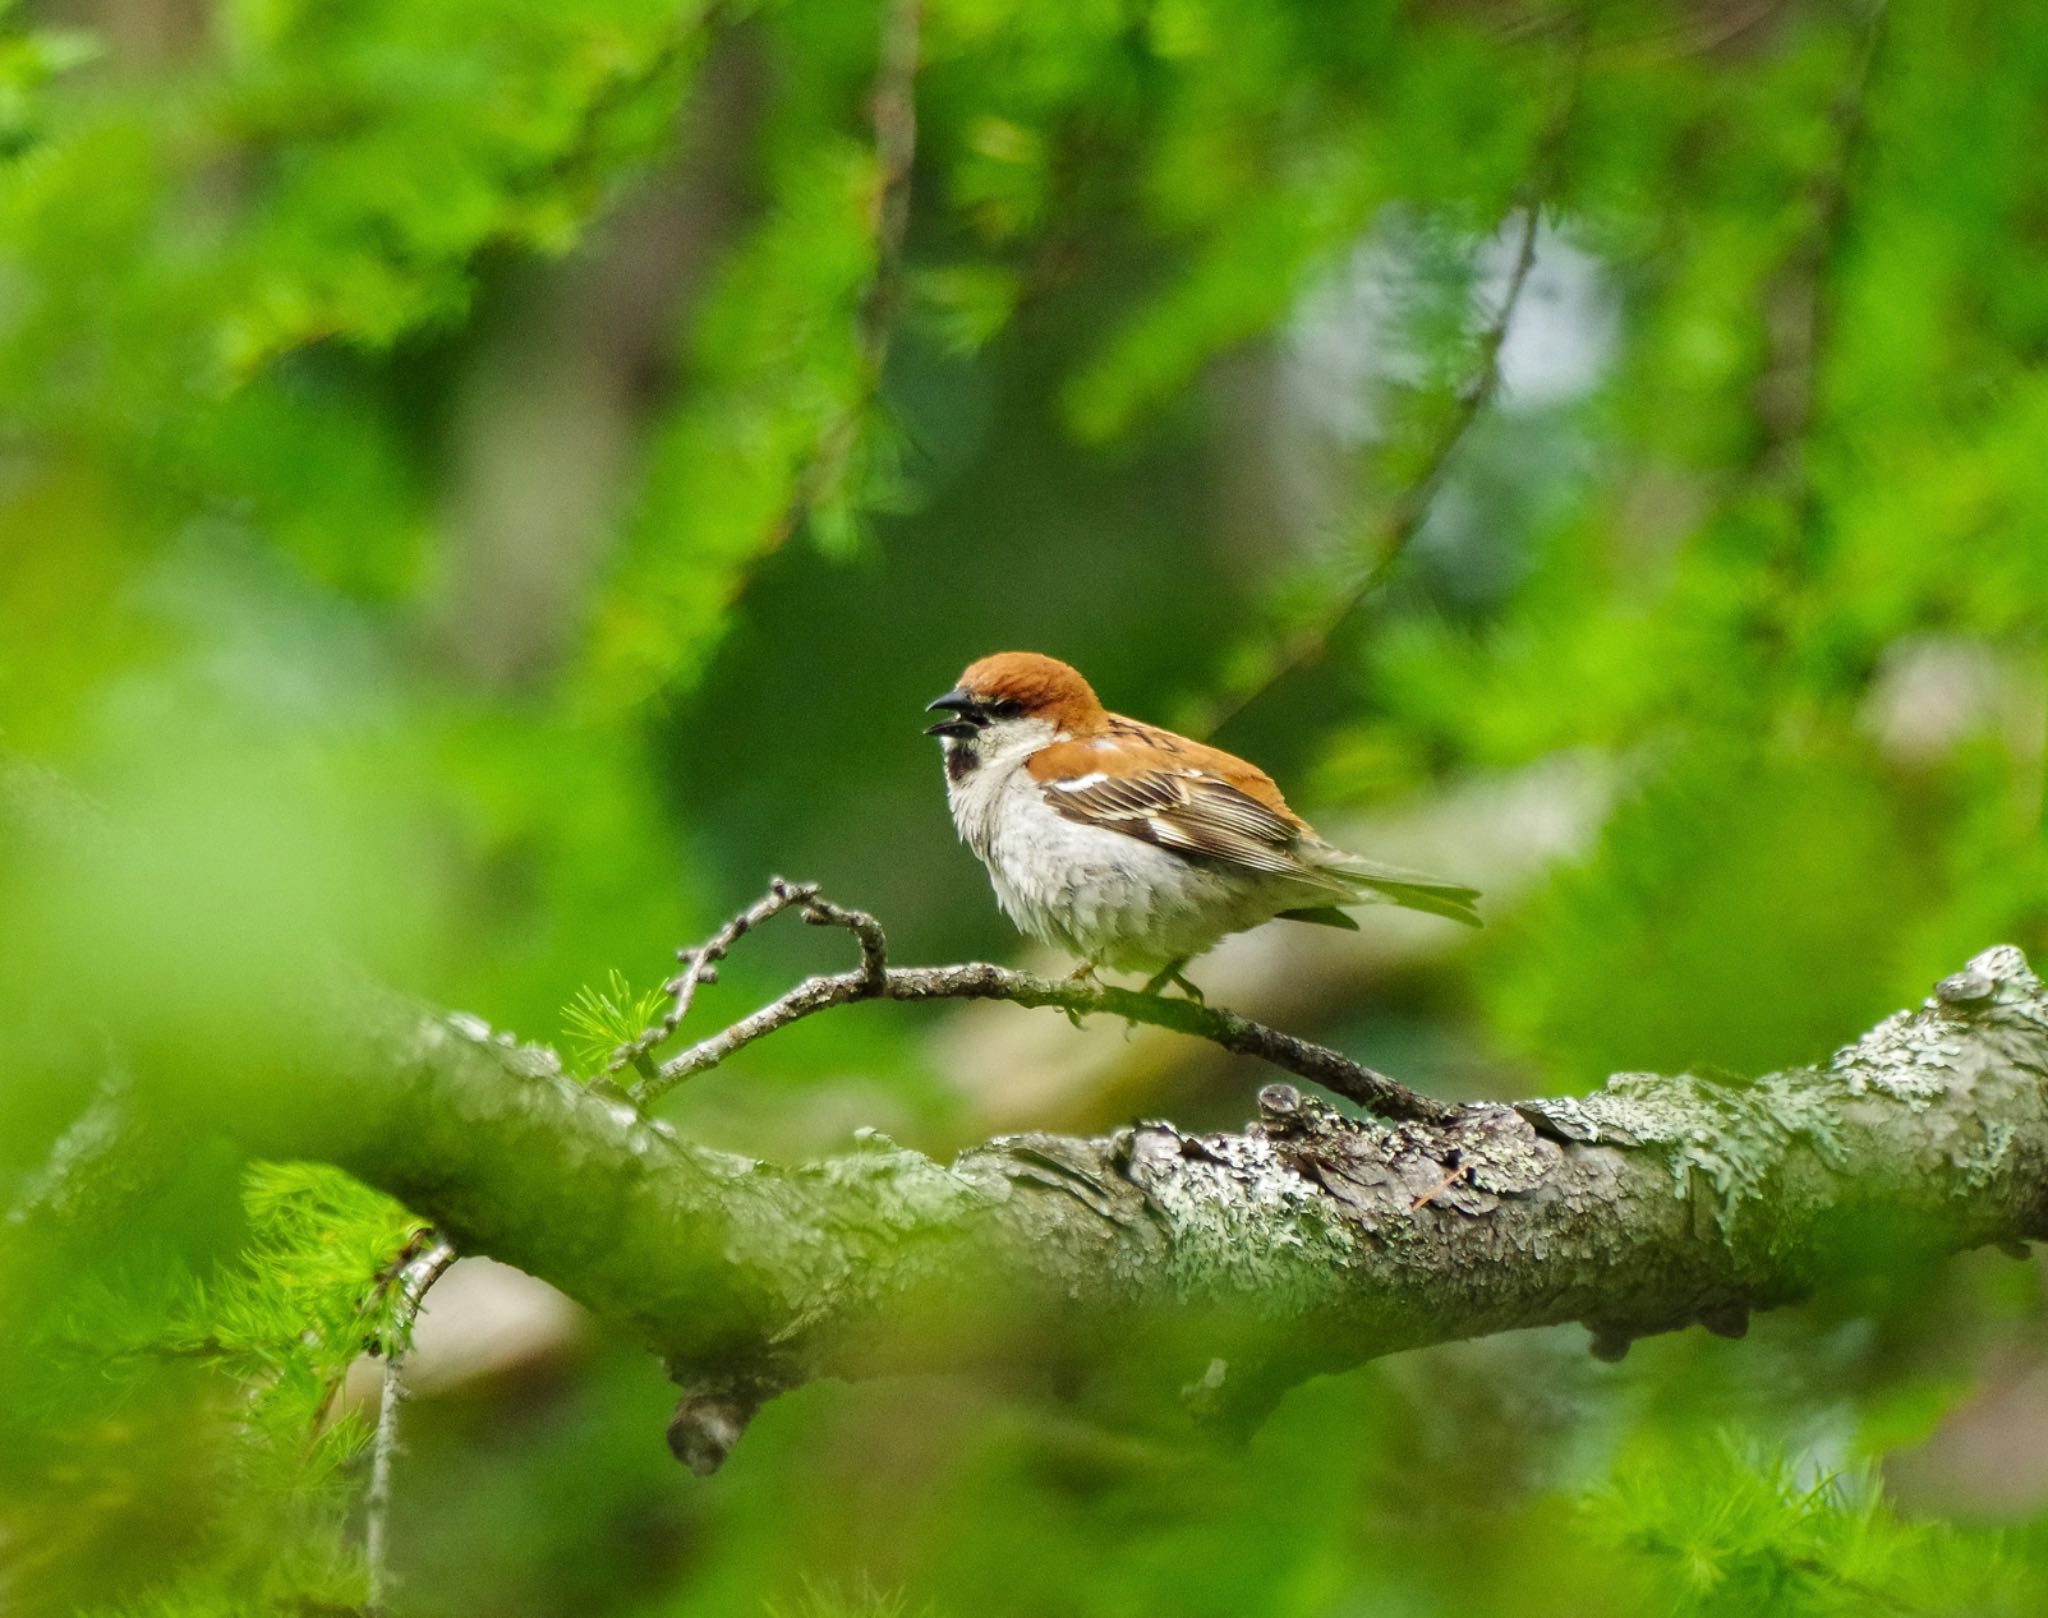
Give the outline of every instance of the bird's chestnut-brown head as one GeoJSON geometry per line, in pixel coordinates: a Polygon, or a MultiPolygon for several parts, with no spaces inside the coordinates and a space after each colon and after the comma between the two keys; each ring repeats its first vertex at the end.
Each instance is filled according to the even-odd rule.
{"type": "Polygon", "coordinates": [[[1017,751],[1035,751],[1058,736],[1084,733],[1102,719],[1103,708],[1086,679],[1070,665],[1040,653],[1000,652],[970,663],[953,689],[927,705],[944,716],[924,733],[944,739],[948,773],[956,782],[982,764],[1017,751]]]}

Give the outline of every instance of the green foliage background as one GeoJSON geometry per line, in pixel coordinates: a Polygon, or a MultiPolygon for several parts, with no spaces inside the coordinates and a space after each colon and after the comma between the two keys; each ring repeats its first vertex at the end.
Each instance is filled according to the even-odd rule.
{"type": "MultiPolygon", "coordinates": [[[[292,1033],[270,1009],[286,977],[338,954],[430,1001],[590,1053],[597,993],[624,1000],[778,870],[882,914],[901,960],[1016,951],[949,823],[918,709],[974,654],[1023,645],[1070,657],[1124,710],[1188,722],[1260,692],[1222,731],[1331,821],[1561,764],[1602,785],[1576,850],[1491,906],[1488,932],[1312,1010],[1307,1024],[1416,1081],[1465,1092],[1582,1087],[1613,1069],[1809,1060],[1996,940],[2048,948],[2043,736],[2048,734],[2048,15],[2023,1],[924,0],[908,242],[887,244],[870,102],[885,11],[863,0],[702,7],[665,0],[17,1],[0,38],[0,745],[61,775],[125,833],[85,878],[0,847],[0,1191],[19,1192],[120,1051],[202,1091],[223,1060],[292,1033]],[[1544,227],[1502,368],[1411,538],[1401,509],[1457,426],[1528,207],[1544,227]],[[1289,662],[1368,580],[1318,655],[1289,662]]],[[[1749,1342],[1660,1339],[1606,1368],[1567,1330],[1416,1354],[1297,1390],[1246,1450],[1214,1451],[1149,1403],[950,1384],[812,1387],[773,1404],[717,1479],[691,1480],[666,1457],[659,1370],[601,1329],[408,1408],[393,1549],[401,1612],[787,1614],[2039,1613],[2048,1593],[2048,1478],[1989,1435],[2048,1433],[2037,1270],[1978,1258],[1763,1320],[1749,1342]]],[[[193,1164],[147,1220],[57,1260],[8,1256],[0,1432],[0,1603],[20,1613],[303,1613],[361,1608],[364,1413],[334,1393],[359,1350],[404,1336],[380,1274],[412,1235],[408,1216],[326,1169],[193,1164]]],[[[776,1156],[831,1148],[858,1122],[942,1152],[982,1127],[931,1041],[945,1014],[894,1007],[817,1020],[698,1083],[669,1108],[683,1130],[776,1156]]],[[[1241,1118],[1252,1076],[1235,1069],[1190,1089],[1116,1090],[1059,1122],[1241,1118]]],[[[730,1015],[839,946],[793,928],[749,941],[699,1015],[730,1015]]]]}

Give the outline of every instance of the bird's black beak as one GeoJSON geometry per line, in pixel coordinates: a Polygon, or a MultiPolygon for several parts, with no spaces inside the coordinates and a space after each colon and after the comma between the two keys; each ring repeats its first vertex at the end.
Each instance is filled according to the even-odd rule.
{"type": "Polygon", "coordinates": [[[977,699],[963,689],[956,688],[927,704],[927,711],[941,711],[952,715],[926,728],[923,734],[938,737],[964,737],[974,735],[978,727],[974,722],[965,716],[978,706],[977,699]]]}

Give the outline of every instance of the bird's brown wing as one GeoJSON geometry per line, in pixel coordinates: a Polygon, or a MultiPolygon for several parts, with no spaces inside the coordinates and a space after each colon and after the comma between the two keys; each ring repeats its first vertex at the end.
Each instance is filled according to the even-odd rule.
{"type": "Polygon", "coordinates": [[[1304,861],[1297,850],[1303,829],[1297,820],[1274,810],[1226,781],[1196,768],[1158,768],[1135,774],[1111,775],[1095,771],[1040,779],[1046,801],[1065,818],[1131,836],[1178,853],[1201,856],[1262,873],[1290,876],[1342,893],[1348,886],[1304,861]]]}
{"type": "Polygon", "coordinates": [[[1252,872],[1292,877],[1342,903],[1387,902],[1477,926],[1476,889],[1456,882],[1343,853],[1322,842],[1288,807],[1269,776],[1228,754],[1111,714],[1104,735],[1055,743],[1033,756],[1028,767],[1050,806],[1068,819],[1129,835],[1190,858],[1209,858],[1252,872]]]}

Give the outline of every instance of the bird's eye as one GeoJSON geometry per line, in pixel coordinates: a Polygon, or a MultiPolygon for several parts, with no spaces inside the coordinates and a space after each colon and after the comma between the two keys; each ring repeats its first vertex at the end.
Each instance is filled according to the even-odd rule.
{"type": "Polygon", "coordinates": [[[1004,720],[1016,718],[1023,713],[1023,705],[1014,699],[1001,699],[985,705],[984,711],[988,718],[996,720],[1004,720]]]}

